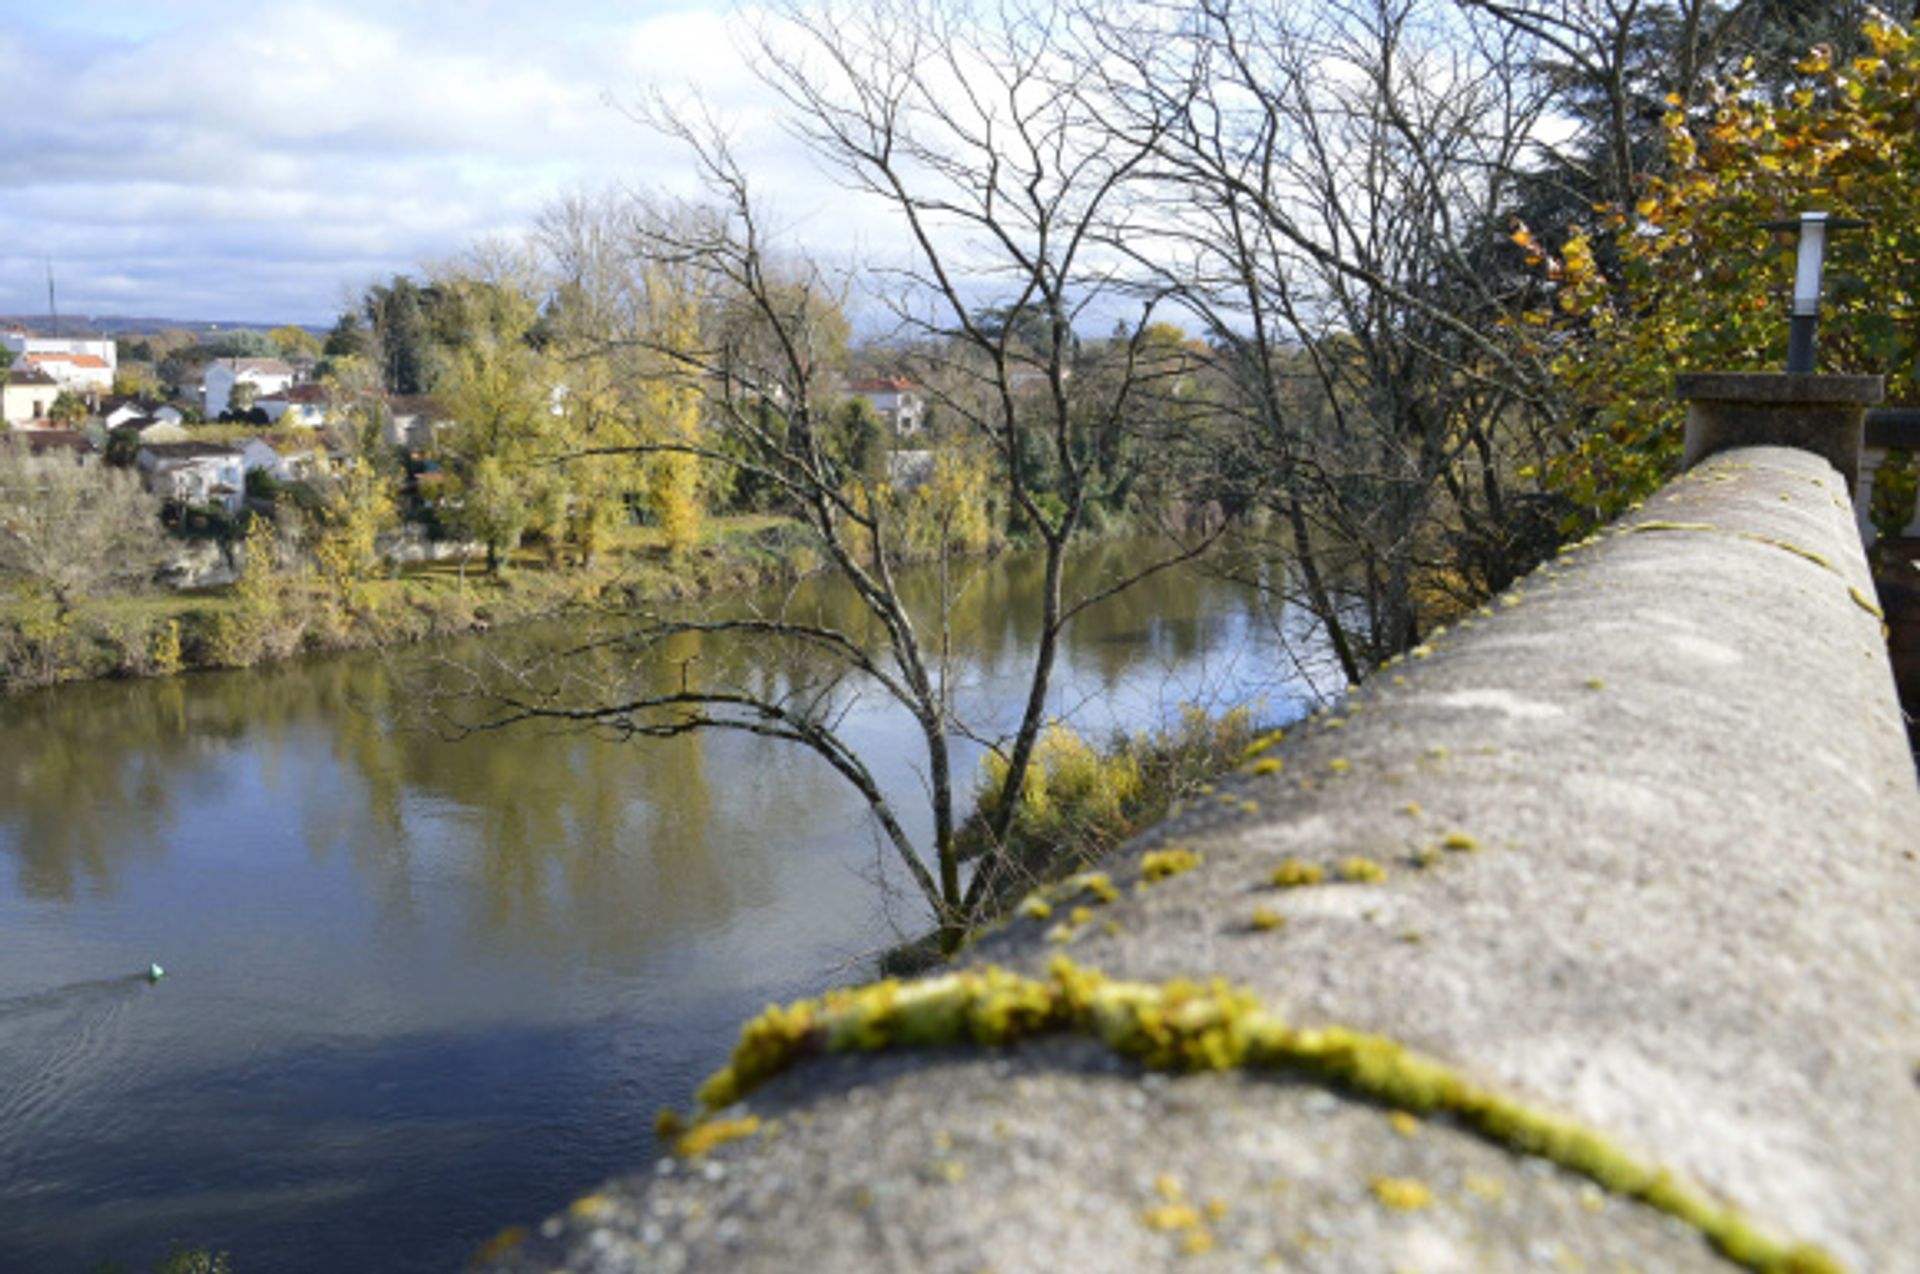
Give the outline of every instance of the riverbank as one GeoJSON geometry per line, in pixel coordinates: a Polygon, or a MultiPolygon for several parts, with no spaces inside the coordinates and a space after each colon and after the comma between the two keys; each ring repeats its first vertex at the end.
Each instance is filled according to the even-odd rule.
{"type": "Polygon", "coordinates": [[[244,583],[216,589],[148,592],[89,600],[61,613],[48,598],[22,590],[0,607],[0,694],[80,681],[163,676],[189,671],[257,666],[300,655],[395,646],[555,618],[581,606],[670,602],[799,579],[821,564],[794,522],[773,516],[715,519],[704,543],[679,559],[670,558],[658,536],[643,528],[591,566],[551,566],[536,547],[520,550],[509,570],[495,575],[474,564],[449,561],[409,565],[356,585],[350,598],[340,598],[309,572],[266,578],[249,597],[244,583]]]}
{"type": "MultiPolygon", "coordinates": [[[[968,944],[1003,925],[1023,898],[1094,866],[1110,852],[1193,801],[1217,795],[1212,780],[1239,764],[1255,741],[1255,708],[1241,704],[1216,715],[1189,703],[1181,707],[1177,721],[1146,729],[1117,733],[1102,743],[1091,742],[1065,724],[1053,723],[1044,734],[1025,783],[1020,808],[1009,826],[999,878],[963,941],[968,944]]],[[[992,845],[989,821],[997,806],[1005,769],[989,754],[976,790],[975,806],[958,833],[964,857],[977,863],[992,845]]],[[[881,976],[913,976],[946,963],[936,930],[883,952],[877,964],[881,976]]],[[[1070,909],[1061,922],[1075,923],[1070,909]]]]}

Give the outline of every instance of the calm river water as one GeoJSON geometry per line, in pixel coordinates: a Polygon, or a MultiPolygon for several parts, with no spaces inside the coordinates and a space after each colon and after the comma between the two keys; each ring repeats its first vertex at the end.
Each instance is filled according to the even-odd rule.
{"type": "MultiPolygon", "coordinates": [[[[410,665],[427,653],[517,653],[562,634],[523,631],[431,652],[317,659],[261,671],[72,687],[0,704],[0,1272],[87,1274],[109,1259],[146,1271],[175,1239],[230,1252],[235,1272],[451,1271],[502,1225],[536,1220],[613,1173],[646,1165],[658,1106],[685,1105],[692,1087],[723,1055],[741,1018],[767,1002],[865,975],[861,960],[922,924],[849,791],[824,764],[777,743],[736,735],[624,744],[527,730],[444,741],[413,724],[410,665]],[[137,976],[156,960],[168,973],[156,986],[137,976]]],[[[1166,719],[1182,700],[1221,705],[1262,699],[1268,719],[1295,713],[1300,683],[1246,591],[1177,571],[1087,613],[1071,629],[1056,682],[1055,709],[1087,734],[1166,719]]],[[[1015,555],[983,568],[956,613],[966,702],[981,719],[1013,715],[1035,635],[1022,618],[1039,578],[1035,561],[1015,555]]],[[[851,703],[846,727],[908,812],[920,789],[912,730],[902,714],[876,701],[851,703]]],[[[1141,549],[1125,544],[1101,547],[1076,564],[1075,589],[1086,590],[1141,549]]],[[[802,600],[834,615],[847,599],[826,584],[805,586],[802,600]]]]}

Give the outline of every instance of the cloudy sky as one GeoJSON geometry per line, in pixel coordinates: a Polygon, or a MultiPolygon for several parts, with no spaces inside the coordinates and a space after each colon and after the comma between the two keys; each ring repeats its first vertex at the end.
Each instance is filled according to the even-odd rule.
{"type": "Polygon", "coordinates": [[[832,207],[833,193],[780,136],[738,49],[739,18],[719,0],[274,0],[0,0],[0,313],[44,313],[47,263],[52,262],[62,315],[116,314],[243,321],[329,323],[349,293],[372,280],[451,256],[481,236],[519,231],[556,194],[614,183],[685,188],[685,165],[674,150],[621,113],[653,84],[675,95],[693,85],[766,153],[746,156],[790,222],[803,225],[832,207]]]}

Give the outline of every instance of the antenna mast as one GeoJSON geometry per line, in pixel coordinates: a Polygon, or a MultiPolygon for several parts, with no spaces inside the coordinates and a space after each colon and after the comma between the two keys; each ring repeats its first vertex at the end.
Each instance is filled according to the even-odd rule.
{"type": "Polygon", "coordinates": [[[54,276],[50,256],[46,261],[46,267],[49,303],[49,317],[53,329],[48,335],[58,336],[59,324],[57,306],[55,295],[54,276]]]}

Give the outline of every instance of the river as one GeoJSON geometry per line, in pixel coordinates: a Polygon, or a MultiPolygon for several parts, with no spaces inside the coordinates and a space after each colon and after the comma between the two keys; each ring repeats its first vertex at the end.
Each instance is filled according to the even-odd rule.
{"type": "MultiPolygon", "coordinates": [[[[678,1104],[723,1055],[741,1018],[767,1003],[866,975],[872,954],[925,924],[848,788],[822,762],[778,742],[731,734],[624,743],[526,728],[447,741],[421,725],[415,667],[422,659],[520,655],[578,634],[534,628],[429,650],[299,660],[265,670],[58,688],[0,704],[0,1271],[88,1274],[108,1260],[144,1272],[177,1240],[230,1253],[235,1274],[455,1271],[478,1244],[508,1223],[534,1221],[608,1176],[649,1162],[655,1110],[678,1104]]],[[[1068,631],[1054,688],[1054,709],[1089,736],[1166,719],[1183,700],[1218,706],[1260,700],[1269,720],[1298,712],[1301,682],[1245,590],[1176,570],[1087,612],[1068,631]]],[[[1027,614],[1039,580],[1036,560],[1014,554],[980,568],[955,611],[961,701],[976,719],[1005,721],[1016,710],[1036,634],[1027,614]]],[[[848,702],[844,727],[922,834],[914,729],[899,710],[867,698],[848,702]]],[[[1142,549],[1121,542],[1077,559],[1069,593],[1094,587],[1142,549]]],[[[849,609],[845,592],[825,580],[764,604],[800,601],[830,617],[849,609]]],[[[751,655],[705,650],[705,674],[751,655]]]]}

